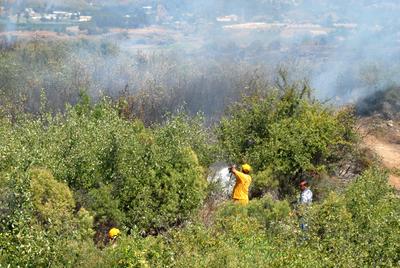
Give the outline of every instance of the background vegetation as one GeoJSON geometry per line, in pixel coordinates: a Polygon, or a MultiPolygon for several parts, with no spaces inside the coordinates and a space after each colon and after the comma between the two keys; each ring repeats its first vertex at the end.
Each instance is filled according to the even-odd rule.
{"type": "Polygon", "coordinates": [[[359,147],[355,126],[356,119],[352,108],[333,108],[314,99],[312,90],[305,81],[294,81],[282,70],[275,76],[265,70],[246,69],[246,64],[222,68],[217,62],[211,70],[199,65],[180,66],[167,55],[138,55],[128,64],[118,49],[108,43],[42,43],[37,40],[3,47],[1,51],[0,93],[0,265],[27,267],[250,267],[365,267],[374,266],[395,267],[400,265],[400,205],[398,195],[387,183],[387,174],[365,155],[359,147]],[[218,187],[207,182],[208,168],[217,161],[248,162],[253,166],[252,200],[248,206],[237,206],[228,201],[220,202],[218,187]],[[309,179],[316,197],[311,207],[292,206],[297,194],[295,186],[300,177],[309,179]],[[118,227],[123,233],[112,246],[106,234],[111,227],[118,227]],[[299,226],[300,222],[306,222],[309,228],[304,232],[299,226]],[[197,112],[211,108],[203,116],[197,112]],[[110,62],[114,63],[107,73],[106,68],[110,62]]]}
{"type": "Polygon", "coordinates": [[[207,120],[217,120],[226,106],[240,97],[240,93],[252,80],[265,84],[269,83],[271,76],[267,69],[230,59],[216,59],[204,60],[201,56],[188,59],[176,50],[157,53],[133,52],[122,50],[114,43],[106,40],[94,41],[83,39],[76,41],[49,41],[38,38],[30,41],[10,43],[4,42],[0,50],[0,82],[0,86],[2,110],[13,116],[17,110],[37,114],[40,109],[40,96],[43,91],[48,99],[46,109],[54,113],[65,111],[65,103],[76,104],[83,89],[96,102],[103,96],[109,96],[116,100],[121,96],[124,114],[128,118],[139,118],[147,125],[162,121],[165,114],[184,107],[188,114],[195,115],[201,110],[205,115],[207,120]]]}

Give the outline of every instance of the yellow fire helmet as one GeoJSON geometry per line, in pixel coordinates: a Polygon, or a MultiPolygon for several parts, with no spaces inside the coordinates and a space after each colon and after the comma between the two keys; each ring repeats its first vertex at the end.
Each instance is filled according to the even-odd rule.
{"type": "Polygon", "coordinates": [[[241,166],[243,172],[248,173],[251,171],[251,166],[248,164],[243,164],[242,167],[241,166]]]}
{"type": "Polygon", "coordinates": [[[120,230],[116,228],[111,228],[108,233],[108,234],[110,238],[114,238],[118,236],[119,234],[120,236],[120,230]]]}

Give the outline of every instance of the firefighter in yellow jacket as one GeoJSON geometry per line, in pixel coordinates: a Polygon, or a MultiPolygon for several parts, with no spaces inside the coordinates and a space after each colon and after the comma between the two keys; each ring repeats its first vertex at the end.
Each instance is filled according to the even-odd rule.
{"type": "Polygon", "coordinates": [[[235,166],[231,166],[229,169],[230,172],[235,175],[236,179],[236,183],[233,190],[232,197],[234,201],[235,202],[246,205],[249,201],[248,193],[250,184],[252,180],[250,175],[249,174],[251,170],[251,166],[247,164],[243,164],[241,170],[242,168],[242,172],[238,171],[235,166]]]}

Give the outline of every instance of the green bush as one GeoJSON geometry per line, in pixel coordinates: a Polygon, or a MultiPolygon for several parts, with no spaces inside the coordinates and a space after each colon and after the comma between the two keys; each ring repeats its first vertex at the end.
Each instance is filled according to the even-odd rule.
{"type": "Polygon", "coordinates": [[[105,224],[111,226],[118,226],[123,224],[124,220],[124,213],[120,209],[120,204],[119,199],[113,197],[113,189],[112,185],[104,185],[99,188],[97,188],[90,190],[86,198],[86,200],[82,200],[82,203],[86,203],[90,209],[96,213],[96,223],[102,225],[100,224],[105,224]]]}
{"type": "Polygon", "coordinates": [[[106,263],[107,267],[173,267],[172,264],[174,259],[171,253],[168,249],[168,245],[164,242],[162,238],[149,236],[145,238],[136,235],[132,235],[128,237],[121,237],[118,241],[115,247],[106,249],[107,258],[106,263]]]}
{"type": "MultiPolygon", "coordinates": [[[[346,157],[353,149],[355,142],[354,121],[350,110],[336,112],[308,97],[310,89],[307,85],[287,84],[274,88],[263,88],[257,92],[248,96],[244,96],[241,102],[233,106],[227,117],[223,118],[217,132],[221,149],[232,162],[248,162],[253,166],[258,189],[263,184],[273,186],[276,179],[279,183],[279,191],[284,194],[293,192],[292,184],[294,179],[305,175],[329,171],[334,172],[338,162],[346,157]]],[[[257,190],[262,193],[262,188],[257,190]]]]}
{"type": "Polygon", "coordinates": [[[400,236],[399,228],[400,226],[400,202],[392,187],[388,185],[388,174],[378,169],[370,169],[357,179],[346,191],[345,196],[347,209],[352,213],[353,222],[357,227],[357,232],[355,235],[359,245],[364,251],[360,256],[366,264],[377,266],[395,266],[400,264],[399,250],[400,236]]]}
{"type": "Polygon", "coordinates": [[[264,170],[256,173],[252,176],[252,181],[250,189],[250,192],[251,196],[264,196],[267,192],[272,193],[277,191],[279,187],[279,182],[274,175],[272,168],[268,168],[264,170]]]}
{"type": "Polygon", "coordinates": [[[23,116],[13,125],[5,120],[5,124],[1,126],[0,133],[5,136],[0,142],[1,166],[2,170],[17,168],[27,169],[32,166],[42,166],[48,168],[58,180],[65,183],[76,192],[75,197],[79,204],[94,213],[96,217],[96,224],[105,223],[109,225],[124,225],[129,228],[138,227],[146,231],[158,231],[183,222],[202,203],[206,186],[205,173],[201,164],[205,165],[210,162],[210,158],[207,145],[203,142],[207,136],[200,126],[201,121],[182,116],[173,117],[163,125],[147,128],[139,121],[126,121],[120,117],[117,109],[107,99],[91,107],[89,99],[83,95],[81,101],[77,106],[68,108],[66,114],[53,116],[44,114],[38,119],[23,116]]]}
{"type": "Polygon", "coordinates": [[[37,267],[50,266],[70,266],[83,261],[85,251],[81,245],[91,244],[93,217],[83,209],[74,214],[74,202],[72,194],[67,185],[56,181],[48,170],[35,168],[27,171],[18,171],[11,173],[6,173],[1,176],[1,186],[5,193],[1,199],[1,245],[0,264],[15,266],[37,267]]]}
{"type": "Polygon", "coordinates": [[[178,224],[188,217],[191,211],[199,206],[204,197],[206,185],[202,168],[199,163],[196,153],[192,150],[187,137],[181,138],[185,128],[181,128],[178,123],[174,120],[161,127],[154,129],[153,134],[149,133],[143,135],[138,139],[132,139],[126,140],[126,144],[121,150],[118,161],[118,166],[121,176],[121,180],[118,184],[120,198],[122,205],[126,207],[126,214],[129,221],[125,223],[130,227],[136,226],[148,229],[165,229],[171,224],[178,224]]]}
{"type": "Polygon", "coordinates": [[[72,193],[66,184],[56,181],[51,174],[51,173],[45,170],[37,169],[30,169],[30,186],[32,194],[32,203],[35,210],[36,210],[38,219],[44,223],[50,223],[56,225],[60,225],[67,221],[67,217],[71,215],[75,206],[75,202],[72,193]]]}
{"type": "Polygon", "coordinates": [[[142,238],[134,236],[125,238],[111,253],[114,267],[119,260],[120,266],[138,267],[142,266],[155,267],[317,267],[394,267],[400,266],[399,253],[399,224],[400,214],[398,197],[387,184],[387,177],[384,172],[372,168],[360,176],[343,191],[336,193],[332,192],[321,202],[292,213],[287,201],[277,201],[267,196],[258,200],[251,200],[247,206],[241,206],[229,202],[219,207],[209,228],[197,221],[181,229],[171,230],[162,236],[142,238]],[[299,222],[305,222],[309,225],[306,232],[299,227],[299,222]]]}
{"type": "Polygon", "coordinates": [[[331,194],[323,203],[314,206],[309,210],[310,239],[307,243],[312,248],[327,256],[330,260],[332,265],[339,262],[345,266],[351,267],[370,266],[377,266],[394,267],[400,264],[398,244],[400,240],[400,233],[396,231],[399,227],[400,211],[400,203],[392,188],[388,184],[388,178],[384,171],[376,169],[370,169],[349,186],[342,195],[331,194]]]}
{"type": "Polygon", "coordinates": [[[46,237],[46,232],[37,226],[33,212],[33,207],[31,202],[29,202],[31,195],[26,175],[21,172],[14,172],[12,173],[2,173],[0,178],[1,182],[1,201],[0,248],[0,263],[3,265],[20,266],[44,266],[48,263],[54,261],[54,252],[51,247],[52,243],[46,237]]]}

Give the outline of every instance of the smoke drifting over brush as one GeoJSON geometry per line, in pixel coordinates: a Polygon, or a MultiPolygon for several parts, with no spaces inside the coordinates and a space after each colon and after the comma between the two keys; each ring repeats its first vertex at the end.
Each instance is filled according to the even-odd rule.
{"type": "MultiPolygon", "coordinates": [[[[345,1],[315,0],[275,0],[241,1],[237,0],[201,1],[98,1],[76,1],[66,4],[61,1],[37,1],[49,11],[59,8],[77,9],[108,10],[133,17],[133,10],[142,10],[143,6],[151,7],[154,18],[147,20],[145,25],[138,24],[140,28],[153,27],[148,32],[132,29],[121,29],[121,33],[111,32],[103,34],[104,39],[118,46],[119,52],[114,55],[93,54],[90,50],[80,49],[72,51],[65,64],[70,64],[71,58],[80,63],[87,77],[90,90],[93,94],[101,90],[116,95],[123,90],[134,93],[146,88],[163,88],[167,91],[174,91],[181,100],[171,100],[170,105],[184,103],[193,105],[193,110],[204,110],[211,106],[221,109],[227,104],[230,95],[238,94],[240,87],[247,88],[246,78],[262,77],[263,83],[274,81],[275,70],[280,66],[287,68],[292,79],[308,79],[316,90],[315,94],[323,100],[329,99],[338,104],[354,102],[367,95],[400,83],[397,74],[400,70],[400,2],[393,0],[349,0],[345,1]],[[220,102],[215,101],[220,95],[220,102]]],[[[20,7],[27,3],[17,0],[13,5],[20,7]]],[[[96,24],[103,24],[98,19],[96,24]]]]}
{"type": "MultiPolygon", "coordinates": [[[[215,35],[207,35],[207,43],[215,42],[220,44],[227,40],[232,42],[223,51],[238,58],[268,65],[273,64],[291,66],[293,62],[297,62],[298,70],[308,78],[316,89],[317,96],[324,99],[334,98],[340,103],[353,102],[366,95],[398,83],[400,79],[395,75],[400,69],[400,20],[398,15],[400,11],[400,2],[392,0],[377,1],[373,0],[341,1],[301,0],[289,0],[285,1],[206,1],[186,3],[188,8],[194,13],[198,10],[210,16],[237,15],[235,22],[225,23],[228,25],[254,22],[282,24],[265,30],[260,24],[258,29],[236,28],[229,31],[225,24],[225,30],[215,32],[215,35]]],[[[211,50],[205,53],[216,53],[211,50]]]]}
{"type": "Polygon", "coordinates": [[[356,8],[349,11],[347,13],[353,12],[354,18],[351,22],[357,24],[356,28],[345,36],[323,63],[320,68],[314,71],[313,84],[318,90],[319,96],[328,97],[340,96],[340,102],[354,101],[366,95],[376,91],[381,90],[399,83],[399,78],[395,75],[400,69],[399,61],[400,57],[400,32],[397,30],[400,23],[397,15],[400,10],[400,4],[387,1],[377,1],[373,4],[371,0],[371,4],[360,5],[356,8]]]}

